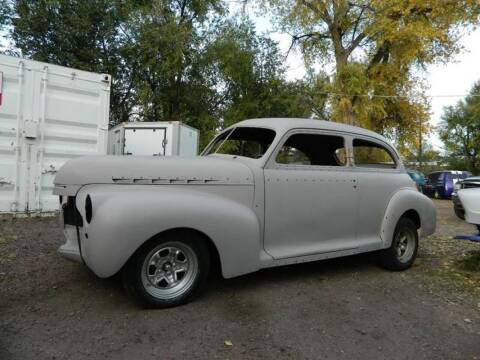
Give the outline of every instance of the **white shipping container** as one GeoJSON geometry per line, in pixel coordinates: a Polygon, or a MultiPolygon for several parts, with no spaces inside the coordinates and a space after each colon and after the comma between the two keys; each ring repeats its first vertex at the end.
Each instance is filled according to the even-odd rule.
{"type": "Polygon", "coordinates": [[[52,196],[53,182],[56,171],[69,159],[80,156],[107,153],[110,88],[111,79],[109,75],[92,73],[35,61],[0,55],[1,100],[0,107],[0,212],[28,212],[53,211],[59,208],[58,196],[52,196]]]}
{"type": "Polygon", "coordinates": [[[122,123],[109,130],[109,146],[108,153],[112,155],[135,155],[158,156],[169,156],[173,155],[189,157],[197,155],[198,151],[199,135],[198,130],[182,123],[178,121],[172,121],[168,122],[130,122],[122,123]]]}

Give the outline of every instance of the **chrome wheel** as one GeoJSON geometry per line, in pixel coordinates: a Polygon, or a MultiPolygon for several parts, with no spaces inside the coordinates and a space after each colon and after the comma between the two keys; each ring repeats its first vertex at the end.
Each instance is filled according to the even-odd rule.
{"type": "Polygon", "coordinates": [[[194,282],[199,270],[198,260],[196,255],[192,248],[184,243],[175,241],[161,244],[150,251],[143,262],[141,278],[143,286],[146,292],[158,299],[171,299],[180,296],[189,290],[194,282]]]}
{"type": "Polygon", "coordinates": [[[414,254],[416,245],[416,235],[409,229],[405,229],[400,231],[396,234],[395,241],[395,247],[397,258],[400,262],[405,263],[409,261],[414,254]]]}

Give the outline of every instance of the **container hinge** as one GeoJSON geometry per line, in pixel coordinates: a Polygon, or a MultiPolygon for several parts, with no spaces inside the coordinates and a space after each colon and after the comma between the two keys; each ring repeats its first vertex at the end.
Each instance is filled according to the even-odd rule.
{"type": "Polygon", "coordinates": [[[13,181],[5,180],[5,178],[0,178],[0,186],[9,185],[13,185],[13,181]]]}
{"type": "Polygon", "coordinates": [[[51,166],[50,164],[49,169],[44,169],[42,170],[42,174],[46,174],[48,173],[53,174],[57,173],[58,170],[52,165],[51,166]]]}

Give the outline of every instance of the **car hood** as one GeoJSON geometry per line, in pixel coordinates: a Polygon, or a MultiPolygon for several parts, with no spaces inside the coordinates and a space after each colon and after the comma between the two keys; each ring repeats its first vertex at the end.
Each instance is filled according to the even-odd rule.
{"type": "Polygon", "coordinates": [[[206,157],[202,156],[189,158],[175,157],[114,156],[89,156],[68,160],[59,170],[54,181],[55,186],[95,184],[222,184],[230,185],[239,184],[249,185],[254,183],[252,172],[249,167],[235,158],[206,157]]]}

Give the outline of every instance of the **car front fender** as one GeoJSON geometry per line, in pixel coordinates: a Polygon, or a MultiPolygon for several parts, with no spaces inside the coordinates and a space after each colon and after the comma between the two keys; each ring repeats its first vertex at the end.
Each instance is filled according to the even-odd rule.
{"type": "Polygon", "coordinates": [[[433,234],[435,232],[436,222],[436,208],[432,200],[421,193],[411,188],[404,188],[399,190],[391,197],[386,209],[383,221],[382,220],[381,237],[385,248],[390,246],[396,226],[401,216],[410,210],[416,211],[420,219],[420,236],[423,237],[433,234]]]}
{"type": "MultiPolygon", "coordinates": [[[[228,278],[258,270],[261,247],[261,239],[259,221],[252,209],[245,205],[222,196],[191,189],[185,186],[155,185],[151,186],[111,185],[86,185],[77,194],[77,208],[85,220],[85,201],[89,194],[93,207],[91,223],[84,222],[84,226],[80,232],[83,259],[89,268],[97,275],[104,278],[111,276],[118,272],[139,247],[148,240],[165,231],[177,228],[189,228],[201,232],[210,238],[218,250],[223,276],[228,278]]],[[[244,191],[254,191],[250,188],[244,191]]]]}

